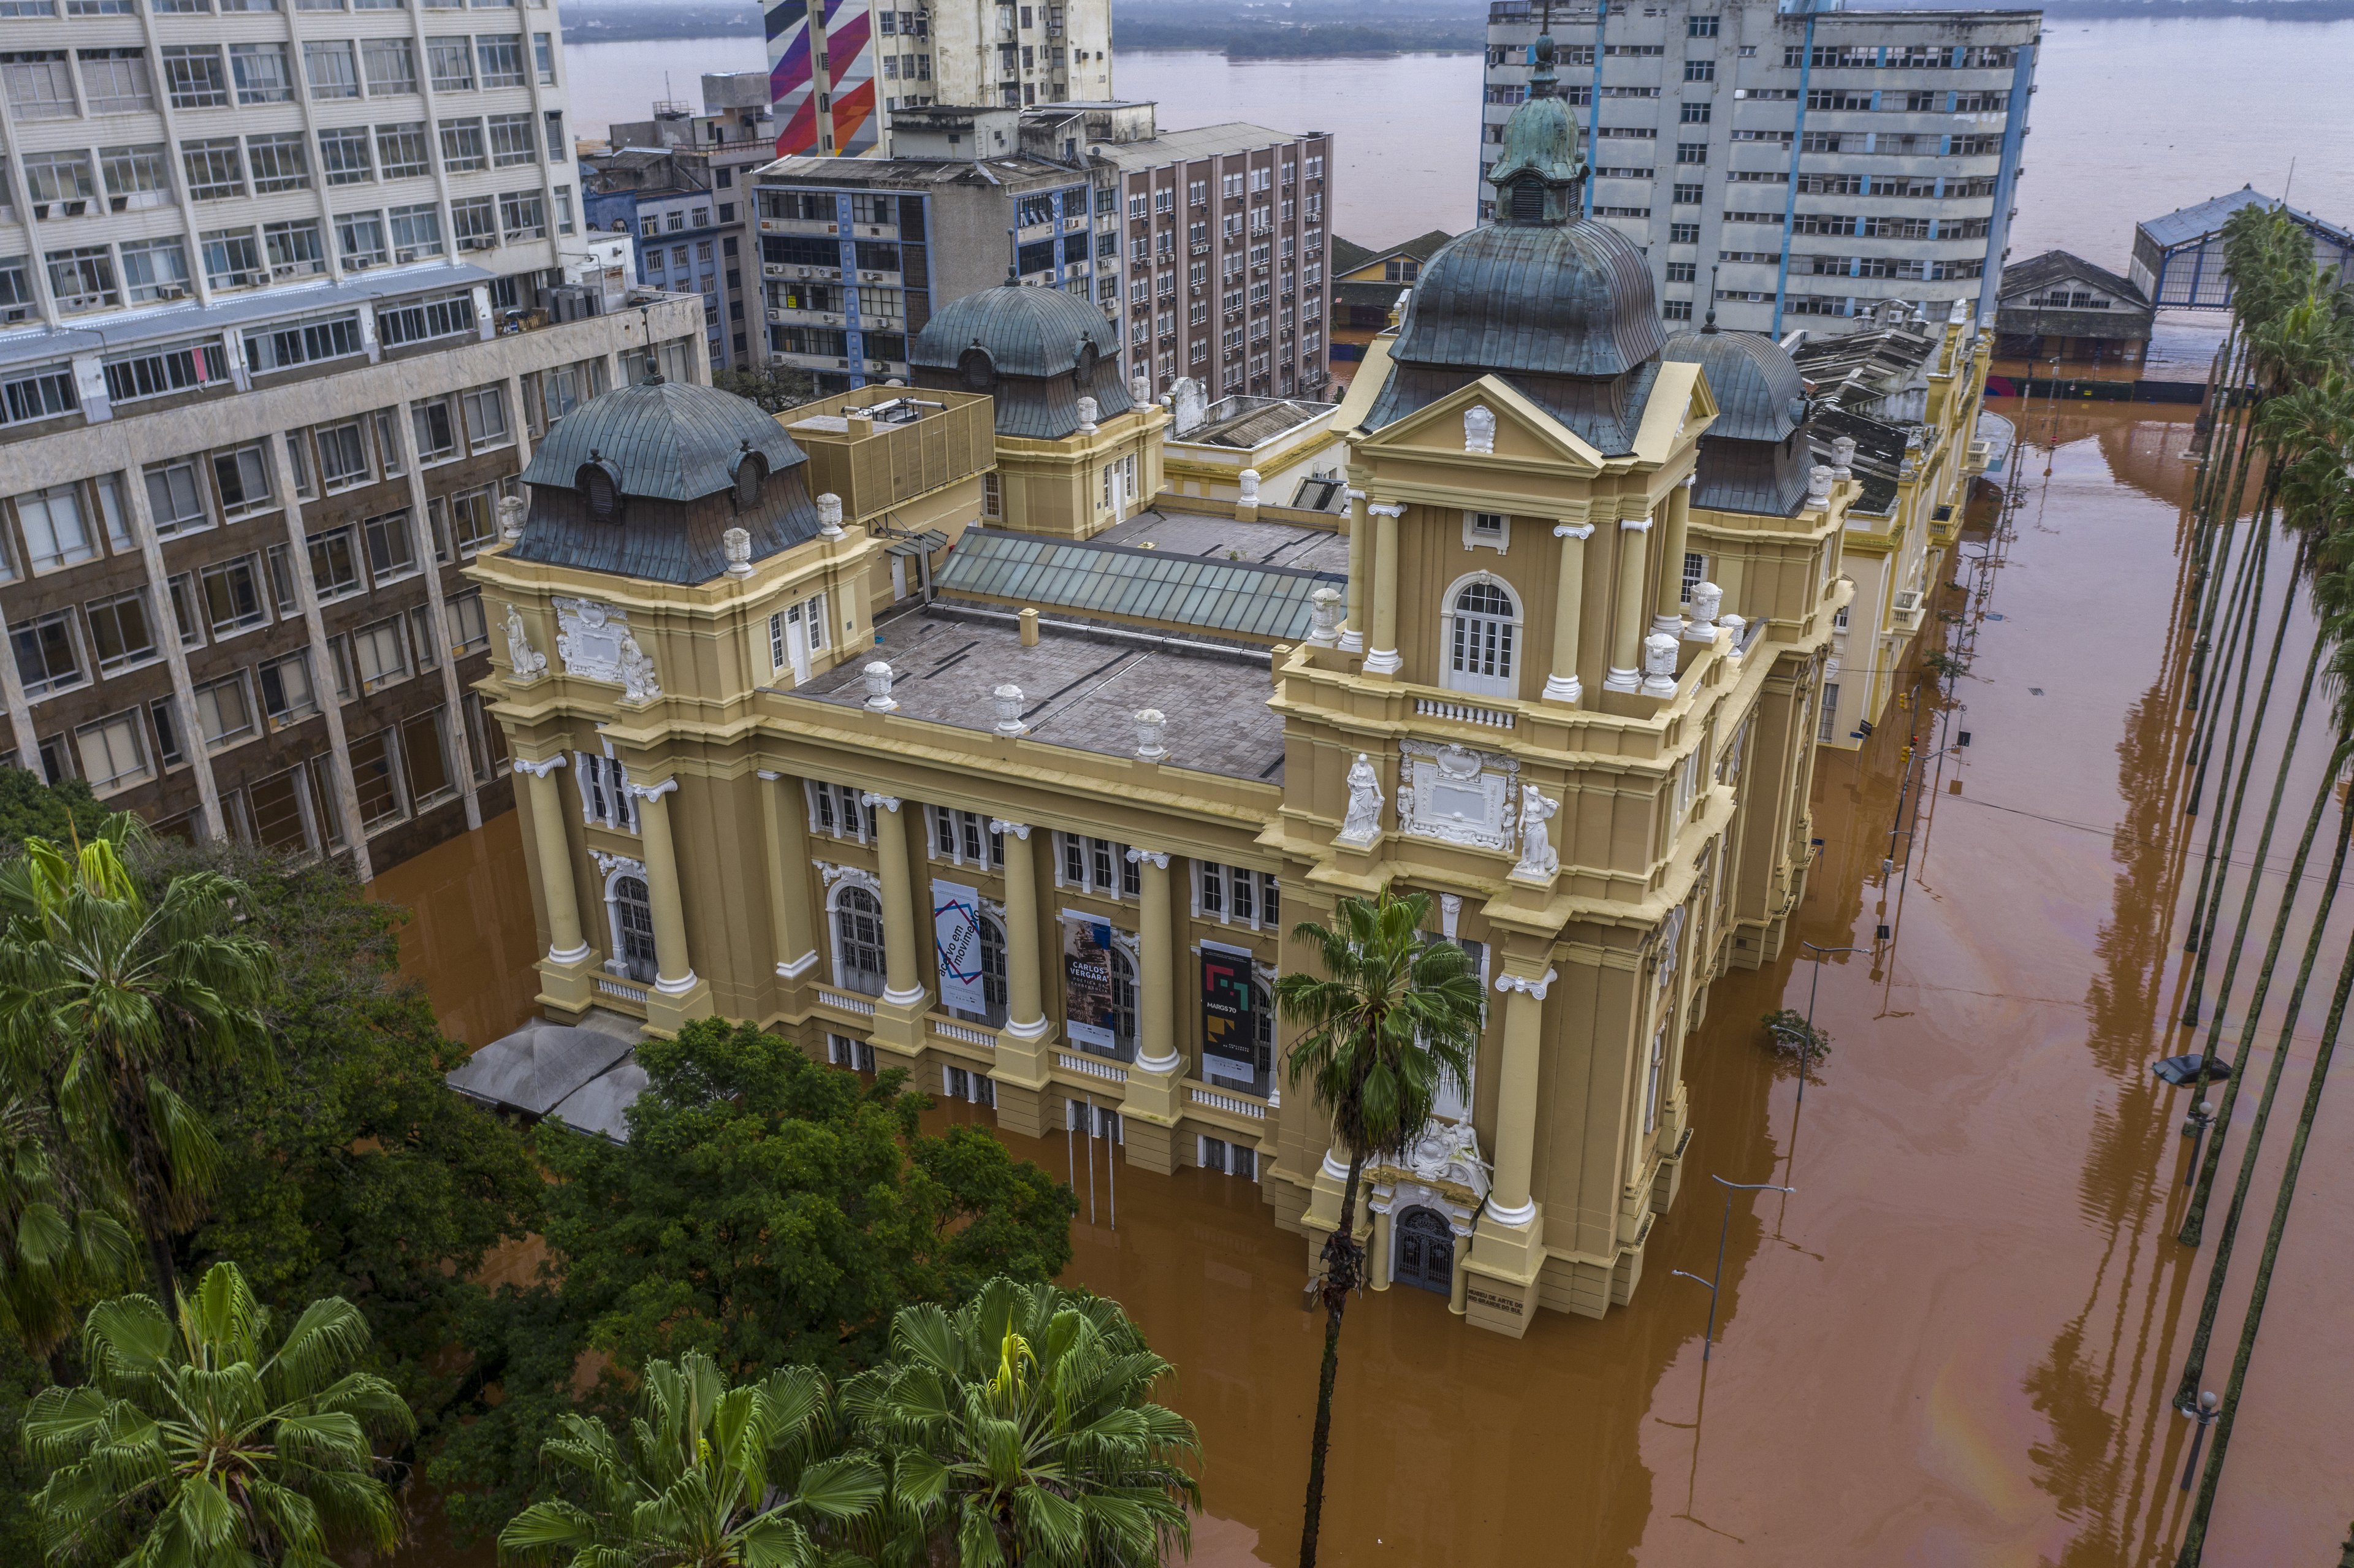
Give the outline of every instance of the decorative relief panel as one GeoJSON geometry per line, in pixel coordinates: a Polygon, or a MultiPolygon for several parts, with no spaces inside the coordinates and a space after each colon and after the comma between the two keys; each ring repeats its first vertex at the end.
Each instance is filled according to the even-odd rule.
{"type": "Polygon", "coordinates": [[[1401,742],[1403,779],[1396,794],[1399,831],[1407,834],[1492,850],[1511,851],[1517,838],[1514,782],[1520,766],[1515,758],[1451,744],[1442,745],[1408,739],[1401,742]]]}
{"type": "Polygon", "coordinates": [[[624,701],[646,703],[663,695],[652,661],[642,649],[629,627],[626,613],[597,601],[557,597],[551,600],[558,617],[557,654],[567,674],[624,687],[624,701]]]}

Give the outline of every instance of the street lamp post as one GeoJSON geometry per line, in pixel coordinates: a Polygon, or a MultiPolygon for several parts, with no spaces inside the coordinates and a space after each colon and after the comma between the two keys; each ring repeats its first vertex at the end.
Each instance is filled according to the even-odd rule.
{"type": "Polygon", "coordinates": [[[2201,1099],[2187,1117],[2181,1131],[2183,1137],[2192,1139],[2193,1145],[2186,1175],[2186,1188],[2194,1188],[2205,1136],[2215,1116],[2217,1107],[2211,1100],[2201,1099]]]}
{"type": "Polygon", "coordinates": [[[2178,1414],[2194,1420],[2194,1434],[2179,1488],[2186,1494],[2191,1490],[2193,1478],[2197,1472],[2200,1449],[2209,1428],[2219,1417],[2219,1397],[2213,1391],[2204,1391],[2200,1394],[2196,1410],[2178,1406],[2178,1414]]]}
{"type": "Polygon", "coordinates": [[[1795,1187],[1770,1183],[1745,1184],[1728,1181],[1719,1174],[1712,1178],[1728,1189],[1713,1277],[1706,1279],[1682,1269],[1671,1269],[1670,1273],[1704,1284],[1711,1291],[1712,1302],[1704,1340],[1703,1361],[1709,1361],[1712,1346],[1713,1326],[1717,1311],[1719,1288],[1734,1191],[1775,1191],[1787,1194],[1795,1192],[1795,1187]]]}
{"type": "Polygon", "coordinates": [[[1802,940],[1801,948],[1814,953],[1815,969],[1809,990],[1809,1002],[1807,1017],[1807,1038],[1802,1042],[1797,1101],[1797,1108],[1802,1110],[1808,1063],[1815,1044],[1813,1018],[1822,961],[1826,957],[1867,951],[1868,949],[1852,946],[1835,948],[1828,948],[1802,940]]]}

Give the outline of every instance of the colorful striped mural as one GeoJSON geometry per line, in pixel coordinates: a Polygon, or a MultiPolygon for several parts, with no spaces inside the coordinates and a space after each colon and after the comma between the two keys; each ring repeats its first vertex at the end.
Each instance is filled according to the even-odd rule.
{"type": "Polygon", "coordinates": [[[831,81],[831,108],[835,151],[842,155],[860,155],[873,149],[878,141],[881,123],[877,111],[874,26],[869,0],[827,0],[824,21],[825,48],[831,81]]]}
{"type": "Polygon", "coordinates": [[[779,129],[776,150],[779,156],[825,153],[823,132],[830,130],[834,154],[854,156],[873,149],[881,130],[875,96],[873,20],[868,0],[829,0],[812,26],[810,0],[771,0],[764,13],[770,71],[770,95],[779,129]],[[822,48],[827,66],[822,90],[815,66],[822,48]]]}
{"type": "Polygon", "coordinates": [[[765,26],[770,67],[770,98],[779,131],[775,150],[779,157],[814,153],[820,150],[813,72],[814,58],[806,0],[774,0],[765,10],[765,26]]]}

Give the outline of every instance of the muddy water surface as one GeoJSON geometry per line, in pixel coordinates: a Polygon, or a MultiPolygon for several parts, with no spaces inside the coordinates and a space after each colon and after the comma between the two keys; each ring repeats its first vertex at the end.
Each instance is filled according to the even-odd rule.
{"type": "MultiPolygon", "coordinates": [[[[1999,1564],[2158,1568],[2179,1540],[2187,1425],[2168,1407],[2207,1266],[2170,1239],[2181,1208],[2180,1095],[2153,1086],[2146,1064],[2183,1043],[2179,926],[2211,820],[2185,817],[2175,599],[2189,423],[2135,408],[2019,409],[2027,492],[2005,537],[1965,540],[1961,592],[1943,596],[1972,662],[1951,714],[1893,712],[1863,752],[1823,756],[1815,810],[1823,858],[1780,964],[1719,980],[1686,1065],[1697,1128],[1681,1197],[1655,1232],[1635,1304],[1597,1322],[1543,1313],[1519,1343],[1467,1330],[1438,1297],[1404,1287],[1363,1298],[1348,1313],[1324,1532],[1326,1563],[1999,1564]],[[1797,1113],[1796,1081],[1759,1048],[1758,1014],[1808,1000],[1796,940],[1873,949],[1825,962],[1815,1011],[1834,1041],[1797,1113]],[[1725,1209],[1709,1175],[1798,1189],[1734,1202],[1713,1356],[1702,1360],[1708,1291],[1668,1271],[1712,1272],[1725,1209]],[[1927,754],[1967,727],[1968,748],[1901,765],[1909,731],[1927,754]]],[[[1101,1144],[1008,1141],[1074,1183],[1082,1205],[1071,1278],[1120,1298],[1180,1371],[1171,1399],[1199,1425],[1207,1458],[1196,1563],[1293,1562],[1321,1325],[1303,1308],[1304,1248],[1274,1228],[1250,1183],[1193,1170],[1165,1179],[1108,1167],[1101,1144]]],[[[2208,1562],[2232,1565],[2330,1562],[2354,1507],[2354,1360],[2342,1352],[2354,1280],[2354,1086],[2324,1106],[2231,1455],[2208,1562]]],[[[530,1008],[531,921],[512,817],[392,873],[380,886],[421,908],[403,951],[456,1033],[486,1039],[530,1008]]],[[[2276,1118],[2238,1272],[2249,1273],[2294,1108],[2276,1118]]],[[[2318,1006],[2307,1012],[2282,1093],[2292,1108],[2308,1069],[2318,1006]]],[[[2245,1288],[2228,1296],[2210,1382],[2226,1370],[2245,1288]]],[[[2289,856],[2285,841],[2269,856],[2266,903],[2289,856]]],[[[2254,871],[2250,829],[2230,886],[2254,871]]]]}

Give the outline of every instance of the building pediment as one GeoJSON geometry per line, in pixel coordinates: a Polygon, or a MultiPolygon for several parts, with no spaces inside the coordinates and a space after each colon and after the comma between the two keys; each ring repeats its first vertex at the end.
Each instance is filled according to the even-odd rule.
{"type": "Polygon", "coordinates": [[[1450,459],[1474,463],[1536,464],[1566,467],[1580,478],[1599,475],[1606,465],[1604,454],[1499,376],[1489,374],[1374,431],[1360,443],[1359,452],[1367,459],[1387,456],[1424,461],[1450,459]]]}
{"type": "Polygon", "coordinates": [[[1667,465],[1680,450],[1693,446],[1718,414],[1718,406],[1699,365],[1687,362],[1662,362],[1634,441],[1634,457],[1639,464],[1655,467],[1667,465]]]}

